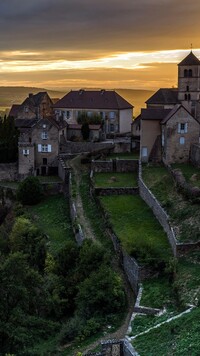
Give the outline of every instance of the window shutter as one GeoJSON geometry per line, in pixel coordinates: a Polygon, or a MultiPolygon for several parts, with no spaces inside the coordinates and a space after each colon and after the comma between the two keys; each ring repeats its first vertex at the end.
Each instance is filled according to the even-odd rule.
{"type": "Polygon", "coordinates": [[[48,145],[48,152],[51,152],[51,145],[48,145]]]}
{"type": "Polygon", "coordinates": [[[23,148],[23,155],[25,155],[25,150],[23,148]]]}
{"type": "Polygon", "coordinates": [[[40,144],[38,144],[38,152],[42,152],[42,145],[40,144]]]}
{"type": "Polygon", "coordinates": [[[186,123],[185,126],[185,133],[189,132],[188,131],[188,123],[186,123]]]}
{"type": "Polygon", "coordinates": [[[181,133],[181,125],[182,124],[178,123],[178,133],[181,133]]]}

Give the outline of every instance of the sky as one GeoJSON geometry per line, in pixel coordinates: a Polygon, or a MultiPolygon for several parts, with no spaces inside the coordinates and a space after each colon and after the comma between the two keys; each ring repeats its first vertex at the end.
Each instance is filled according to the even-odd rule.
{"type": "Polygon", "coordinates": [[[195,55],[200,58],[200,0],[194,0],[0,0],[0,86],[33,86],[51,89],[88,88],[105,88],[150,89],[154,90],[163,87],[177,87],[177,64],[191,51],[191,44],[195,55]]]}

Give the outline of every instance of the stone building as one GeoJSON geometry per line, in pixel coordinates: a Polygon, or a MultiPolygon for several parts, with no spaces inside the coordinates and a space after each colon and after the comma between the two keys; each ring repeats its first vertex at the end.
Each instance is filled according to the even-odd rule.
{"type": "Polygon", "coordinates": [[[54,119],[50,118],[42,118],[38,120],[36,119],[25,119],[27,120],[19,119],[18,122],[18,126],[20,133],[18,148],[19,152],[18,157],[18,172],[21,179],[29,175],[46,175],[57,174],[58,168],[58,162],[59,146],[61,138],[66,135],[66,123],[57,123],[54,119]]]}
{"type": "Polygon", "coordinates": [[[9,116],[13,116],[16,119],[38,119],[46,117],[51,117],[53,114],[53,108],[52,110],[53,103],[47,92],[40,92],[36,94],[29,94],[29,96],[25,99],[23,103],[19,105],[13,105],[9,113],[9,116]]]}
{"type": "Polygon", "coordinates": [[[142,161],[165,161],[166,163],[185,162],[189,161],[191,145],[195,143],[199,143],[200,129],[200,61],[191,51],[188,56],[178,64],[178,88],[161,88],[146,101],[147,108],[141,110],[141,114],[133,125],[133,130],[136,130],[136,124],[140,123],[140,156],[142,161]]]}
{"type": "Polygon", "coordinates": [[[131,132],[131,126],[133,115],[133,106],[129,103],[116,92],[113,90],[84,90],[82,89],[78,91],[73,90],[68,93],[53,106],[55,114],[58,118],[62,118],[69,124],[78,124],[77,120],[82,114],[86,114],[88,117],[96,115],[101,118],[102,127],[102,131],[106,134],[121,134],[131,132]]]}

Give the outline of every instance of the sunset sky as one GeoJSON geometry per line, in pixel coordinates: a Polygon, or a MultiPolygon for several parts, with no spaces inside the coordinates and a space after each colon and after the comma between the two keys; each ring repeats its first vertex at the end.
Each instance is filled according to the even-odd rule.
{"type": "Polygon", "coordinates": [[[193,44],[193,51],[200,59],[200,0],[54,0],[0,0],[0,86],[34,86],[52,89],[79,88],[83,87],[98,88],[115,88],[156,89],[160,87],[177,87],[177,64],[189,53],[191,44],[193,44]]]}

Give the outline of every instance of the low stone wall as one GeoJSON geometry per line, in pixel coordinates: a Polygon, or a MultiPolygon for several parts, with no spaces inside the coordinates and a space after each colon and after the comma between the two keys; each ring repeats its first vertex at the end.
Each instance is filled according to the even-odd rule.
{"type": "Polygon", "coordinates": [[[137,172],[138,170],[138,160],[128,159],[116,159],[116,172],[137,172]]]}
{"type": "Polygon", "coordinates": [[[95,172],[113,172],[113,162],[112,160],[106,161],[98,161],[92,160],[91,165],[91,170],[95,172]]]}
{"type": "Polygon", "coordinates": [[[190,159],[193,165],[197,166],[195,167],[200,167],[200,145],[196,144],[192,144],[191,146],[190,155],[190,159]]]}
{"type": "Polygon", "coordinates": [[[108,142],[100,142],[96,143],[90,142],[77,142],[67,141],[64,148],[64,153],[69,153],[76,154],[90,152],[97,151],[103,149],[109,149],[114,148],[114,143],[108,142]]]}
{"type": "Polygon", "coordinates": [[[123,188],[112,187],[108,188],[95,188],[95,194],[98,196],[102,196],[119,195],[135,195],[139,193],[139,188],[135,187],[131,188],[123,188]]]}
{"type": "Polygon", "coordinates": [[[91,169],[95,172],[122,172],[126,173],[131,172],[137,172],[138,170],[138,160],[130,159],[110,159],[112,160],[102,161],[104,160],[100,161],[92,160],[91,165],[91,169]]]}
{"type": "Polygon", "coordinates": [[[2,164],[1,162],[0,167],[0,181],[16,181],[18,178],[18,168],[17,163],[8,163],[2,164]]]}
{"type": "Polygon", "coordinates": [[[168,216],[155,197],[147,187],[143,181],[142,179],[141,168],[141,163],[139,163],[139,180],[138,178],[139,189],[140,195],[142,198],[146,203],[152,210],[154,214],[166,233],[173,252],[174,256],[177,256],[177,243],[174,231],[172,227],[170,226],[169,222],[169,218],[168,216]]]}

